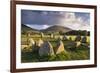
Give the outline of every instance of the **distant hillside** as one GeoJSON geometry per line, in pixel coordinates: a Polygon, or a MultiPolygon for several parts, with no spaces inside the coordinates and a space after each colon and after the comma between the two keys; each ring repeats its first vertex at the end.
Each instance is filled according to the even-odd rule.
{"type": "Polygon", "coordinates": [[[36,32],[40,32],[38,30],[31,28],[23,24],[21,26],[21,30],[24,31],[29,31],[36,32]]]}
{"type": "Polygon", "coordinates": [[[21,26],[21,30],[25,32],[31,31],[32,32],[38,33],[41,32],[45,33],[49,33],[53,32],[51,33],[60,32],[65,33],[73,30],[71,29],[66,27],[60,26],[55,25],[50,27],[46,29],[41,30],[37,30],[33,28],[27,26],[23,24],[21,26]]]}
{"type": "Polygon", "coordinates": [[[68,32],[73,30],[71,29],[66,27],[60,26],[54,25],[56,26],[52,26],[44,30],[40,30],[43,32],[68,32]]]}

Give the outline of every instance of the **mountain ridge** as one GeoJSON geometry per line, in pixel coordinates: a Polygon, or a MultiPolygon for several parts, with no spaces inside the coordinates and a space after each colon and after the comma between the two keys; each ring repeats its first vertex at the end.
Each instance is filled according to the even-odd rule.
{"type": "Polygon", "coordinates": [[[48,29],[40,30],[43,32],[68,32],[72,30],[72,29],[66,27],[55,25],[53,26],[46,28],[48,29]]]}
{"type": "Polygon", "coordinates": [[[72,29],[65,27],[56,25],[49,27],[46,29],[38,30],[30,27],[24,24],[20,25],[22,26],[22,31],[27,31],[40,32],[45,32],[43,33],[48,32],[67,32],[72,31],[72,29]]]}

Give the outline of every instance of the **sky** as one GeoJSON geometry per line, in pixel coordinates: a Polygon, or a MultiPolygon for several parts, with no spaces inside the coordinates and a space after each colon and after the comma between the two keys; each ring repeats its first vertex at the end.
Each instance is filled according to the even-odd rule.
{"type": "Polygon", "coordinates": [[[21,10],[21,24],[24,24],[30,27],[38,30],[47,29],[49,27],[56,25],[62,26],[75,30],[88,30],[89,32],[90,28],[90,13],[80,12],[75,12],[61,11],[48,11],[42,10],[44,11],[34,10],[21,10]]]}

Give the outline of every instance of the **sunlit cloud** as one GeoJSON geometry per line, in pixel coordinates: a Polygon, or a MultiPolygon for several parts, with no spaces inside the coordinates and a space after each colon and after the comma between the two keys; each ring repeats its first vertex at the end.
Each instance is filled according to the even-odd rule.
{"type": "Polygon", "coordinates": [[[28,10],[22,10],[22,14],[21,18],[22,20],[22,24],[26,24],[26,25],[35,29],[41,30],[42,29],[46,29],[51,26],[56,25],[62,26],[70,28],[74,30],[88,30],[89,32],[90,26],[90,17],[89,13],[77,13],[79,12],[75,13],[77,12],[72,12],[58,11],[42,11],[28,10]]]}

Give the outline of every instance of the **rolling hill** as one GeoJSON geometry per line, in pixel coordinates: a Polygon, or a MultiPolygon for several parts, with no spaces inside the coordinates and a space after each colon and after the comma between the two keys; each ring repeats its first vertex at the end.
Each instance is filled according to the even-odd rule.
{"type": "Polygon", "coordinates": [[[66,27],[60,26],[55,25],[48,28],[47,29],[39,30],[29,27],[26,25],[22,24],[21,26],[21,30],[27,32],[25,31],[29,31],[37,33],[41,32],[46,33],[50,33],[61,32],[65,33],[66,32],[72,31],[72,29],[66,27]]]}
{"type": "Polygon", "coordinates": [[[36,32],[40,32],[38,30],[31,28],[23,24],[21,26],[21,30],[26,32],[27,31],[36,32]]]}
{"type": "Polygon", "coordinates": [[[52,26],[44,30],[40,30],[43,32],[64,32],[62,33],[72,31],[72,29],[66,27],[54,25],[55,26],[52,26]]]}

